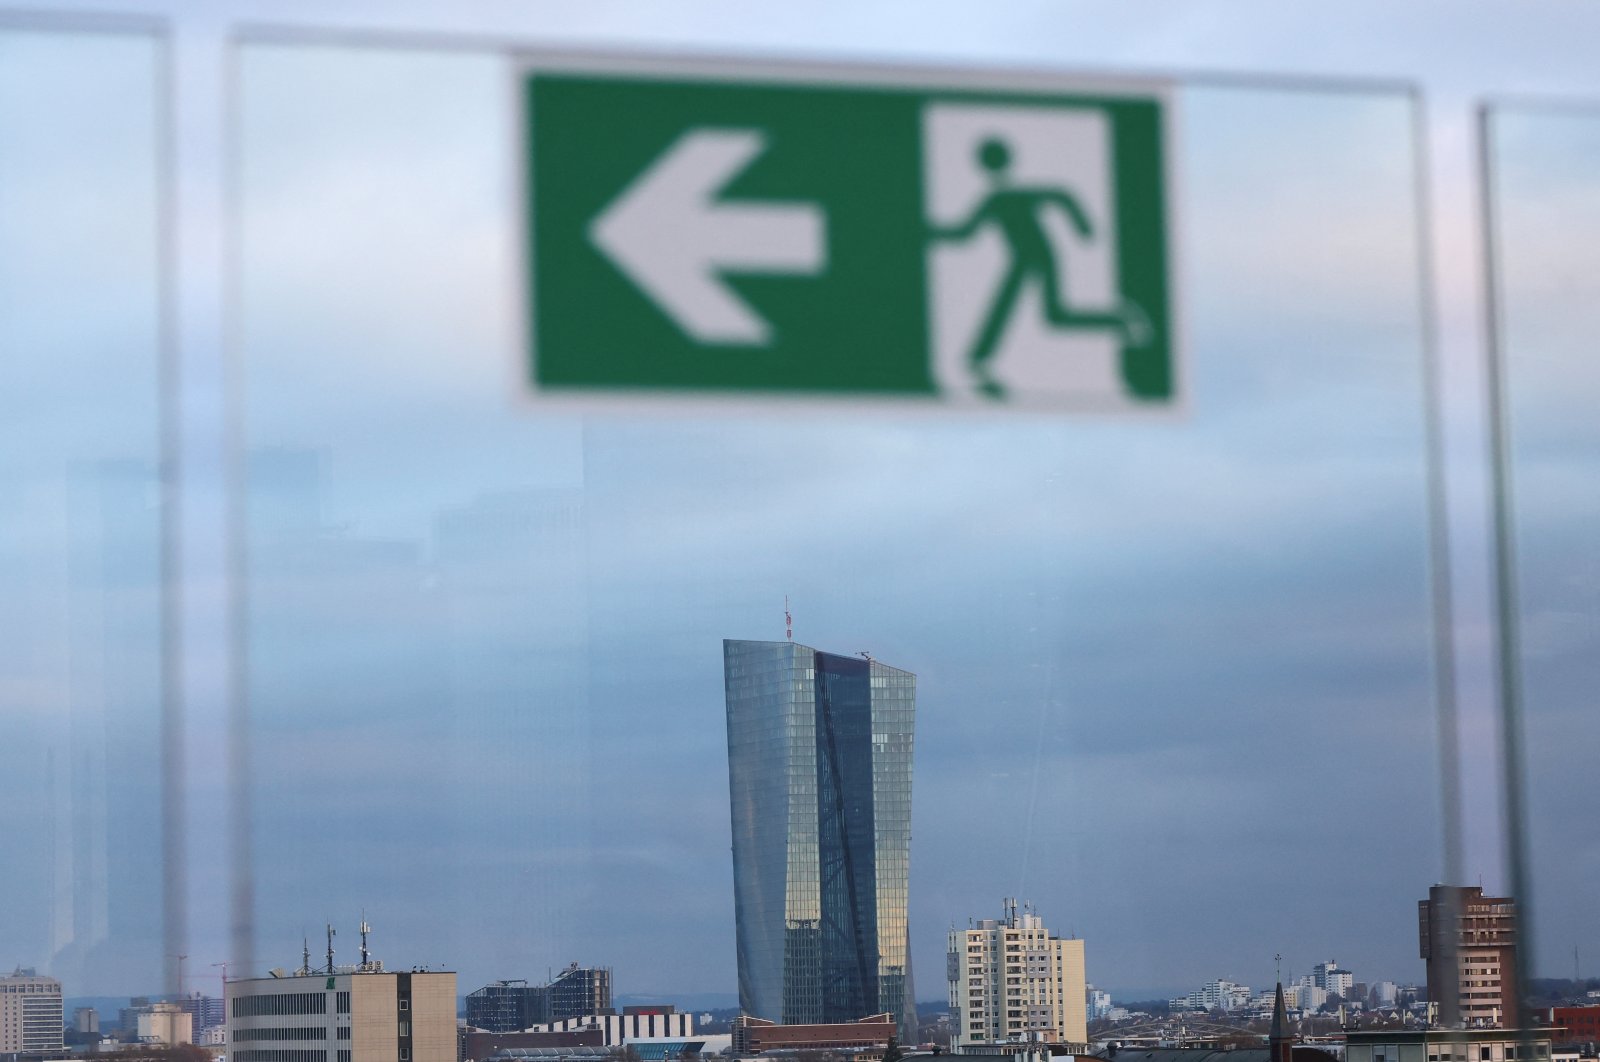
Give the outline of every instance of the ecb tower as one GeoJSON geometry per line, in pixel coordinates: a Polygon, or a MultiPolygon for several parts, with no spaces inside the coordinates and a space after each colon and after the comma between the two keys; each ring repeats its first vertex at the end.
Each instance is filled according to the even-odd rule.
{"type": "Polygon", "coordinates": [[[821,652],[793,642],[724,641],[740,1009],[747,1014],[786,1024],[847,1022],[883,1012],[894,1016],[902,1042],[914,1042],[915,1022],[907,918],[915,675],[870,659],[821,652]]]}

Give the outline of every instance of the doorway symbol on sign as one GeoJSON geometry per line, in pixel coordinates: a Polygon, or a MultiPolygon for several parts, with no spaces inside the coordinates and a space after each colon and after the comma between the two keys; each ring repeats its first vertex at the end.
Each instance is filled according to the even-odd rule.
{"type": "Polygon", "coordinates": [[[966,359],[979,391],[993,398],[1004,398],[1005,388],[994,376],[992,361],[1000,347],[1000,340],[1024,290],[1030,282],[1040,287],[1046,321],[1054,329],[1108,330],[1116,332],[1128,348],[1148,345],[1154,333],[1147,315],[1136,303],[1123,297],[1114,312],[1077,310],[1068,305],[1055,250],[1040,215],[1048,207],[1061,211],[1078,236],[1091,241],[1097,236],[1090,218],[1076,198],[1065,187],[1017,185],[1010,178],[1012,151],[1006,140],[991,136],[978,147],[977,160],[986,172],[992,189],[961,224],[931,230],[933,240],[966,241],[987,225],[993,225],[1001,236],[1009,262],[966,359]]]}

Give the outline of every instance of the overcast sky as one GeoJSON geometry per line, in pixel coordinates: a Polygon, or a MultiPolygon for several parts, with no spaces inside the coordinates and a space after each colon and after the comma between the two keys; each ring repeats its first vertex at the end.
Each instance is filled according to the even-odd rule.
{"type": "MultiPolygon", "coordinates": [[[[1278,951],[1292,973],[1335,957],[1362,979],[1419,979],[1413,904],[1443,869],[1432,687],[1419,247],[1438,254],[1443,348],[1465,699],[1468,880],[1499,881],[1483,649],[1481,444],[1466,104],[1475,92],[1596,90],[1586,47],[1600,18],[1577,4],[1372,5],[1306,15],[1263,4],[1158,5],[1134,17],[1106,4],[925,7],[693,5],[383,7],[383,24],[561,42],[1132,70],[1214,69],[1416,79],[1430,88],[1429,161],[1418,161],[1406,94],[1180,83],[1177,163],[1192,402],[1179,420],[1072,421],[815,408],[579,412],[518,402],[510,60],[491,46],[443,50],[251,44],[238,57],[238,333],[250,500],[247,505],[256,969],[296,963],[301,935],[336,920],[344,959],[364,907],[385,960],[458,968],[464,988],[579,961],[614,966],[621,993],[734,991],[721,637],[780,637],[784,594],[808,645],[873,655],[919,675],[911,914],[919,998],[942,996],[943,931],[1017,896],[1087,943],[1090,980],[1120,990],[1176,991],[1214,976],[1265,984],[1278,951]],[[1431,231],[1413,198],[1418,165],[1434,187],[1431,231]]],[[[31,900],[0,926],[0,959],[60,968],[71,994],[149,990],[160,955],[154,817],[155,783],[153,670],[117,654],[127,707],[82,691],[85,651],[150,643],[153,514],[137,474],[82,465],[109,456],[153,466],[154,411],[102,365],[153,372],[153,226],[119,233],[114,248],[52,238],[12,212],[5,242],[68,264],[52,275],[0,243],[0,291],[29,309],[0,334],[21,348],[74,319],[58,346],[84,360],[6,359],[39,370],[14,386],[6,439],[34,441],[39,461],[5,466],[27,489],[0,556],[33,587],[3,622],[47,647],[5,676],[17,771],[63,793],[104,769],[106,797],[25,833],[31,900]],[[44,417],[86,373],[97,380],[85,410],[44,417]],[[76,318],[48,299],[66,291],[96,310],[76,318]],[[79,683],[78,708],[51,704],[66,675],[79,683]],[[91,627],[126,578],[104,642],[91,627]],[[71,586],[89,602],[45,623],[71,586]],[[98,747],[65,775],[50,757],[98,747]]],[[[238,956],[227,932],[220,513],[215,231],[212,37],[221,11],[300,22],[309,6],[177,5],[182,284],[178,325],[185,347],[191,808],[189,975],[238,956]]],[[[0,143],[34,144],[53,115],[84,131],[28,174],[96,176],[80,195],[36,184],[28,202],[58,204],[53,226],[110,202],[115,217],[154,217],[154,53],[142,46],[0,33],[15,62],[0,106],[0,143]],[[26,70],[57,85],[34,110],[26,70]]],[[[1539,783],[1534,796],[1574,861],[1541,848],[1542,947],[1600,952],[1599,923],[1579,903],[1597,859],[1580,790],[1539,783]]],[[[1596,174],[1593,123],[1527,131],[1526,202],[1582,204],[1596,174]]],[[[1570,661],[1593,647],[1592,578],[1561,600],[1529,642],[1570,661]]],[[[1524,267],[1566,248],[1559,275],[1583,277],[1594,260],[1547,212],[1515,217],[1524,267]]],[[[1591,556],[1555,486],[1545,517],[1550,555],[1591,556]]],[[[1544,685],[1566,735],[1582,738],[1581,675],[1544,685]]],[[[1528,321],[1566,321],[1572,288],[1527,281],[1528,321]]],[[[373,7],[316,7],[322,24],[378,26],[373,7]]],[[[1577,427],[1546,444],[1570,454],[1577,427]]]]}

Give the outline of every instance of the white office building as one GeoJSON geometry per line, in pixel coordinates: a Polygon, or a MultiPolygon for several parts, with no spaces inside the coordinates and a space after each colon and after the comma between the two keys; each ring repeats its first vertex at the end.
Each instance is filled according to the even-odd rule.
{"type": "Polygon", "coordinates": [[[1087,1016],[1089,1020],[1097,1020],[1107,1017],[1113,1006],[1112,999],[1108,992],[1101,990],[1091,984],[1086,986],[1086,1004],[1087,1016]]]}
{"type": "Polygon", "coordinates": [[[1217,1010],[1229,1011],[1246,1008],[1251,1004],[1252,992],[1249,986],[1220,979],[1216,979],[1206,983],[1199,991],[1169,1000],[1169,1009],[1176,1012],[1206,1012],[1217,1010]]]}
{"type": "Polygon", "coordinates": [[[1339,967],[1336,961],[1331,960],[1314,966],[1312,976],[1313,984],[1330,994],[1336,994],[1347,1000],[1353,983],[1353,975],[1351,971],[1339,967]]]}
{"type": "Polygon", "coordinates": [[[967,1046],[1033,1042],[1082,1044],[1086,1042],[1086,987],[1084,941],[1055,937],[1031,911],[1019,915],[1015,900],[1007,900],[1005,918],[982,920],[971,928],[950,930],[948,941],[949,1002],[953,1016],[952,1050],[958,1052],[967,1046]]]}
{"type": "Polygon", "coordinates": [[[63,1046],[63,999],[61,983],[54,978],[37,976],[34,970],[18,968],[12,975],[0,977],[0,1053],[59,1051],[63,1046]]]}

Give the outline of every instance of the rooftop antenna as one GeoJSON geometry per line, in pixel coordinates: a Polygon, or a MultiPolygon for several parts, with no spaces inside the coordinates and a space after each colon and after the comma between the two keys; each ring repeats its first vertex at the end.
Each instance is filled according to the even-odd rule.
{"type": "Polygon", "coordinates": [[[370,924],[365,920],[363,911],[359,929],[361,937],[360,958],[361,969],[365,970],[369,966],[368,935],[370,931],[370,924]]]}
{"type": "Polygon", "coordinates": [[[862,650],[864,651],[858,651],[857,654],[862,657],[870,663],[873,659],[869,651],[862,650]]]}
{"type": "Polygon", "coordinates": [[[334,958],[333,939],[336,932],[333,926],[329,923],[326,928],[327,936],[327,950],[326,957],[327,961],[326,972],[329,975],[334,974],[334,958]]]}
{"type": "Polygon", "coordinates": [[[792,616],[790,610],[789,596],[785,594],[785,602],[784,609],[786,633],[786,639],[792,641],[793,636],[792,629],[792,616]]]}
{"type": "Polygon", "coordinates": [[[302,966],[299,973],[304,976],[309,976],[310,972],[309,959],[309,948],[308,937],[303,936],[303,959],[302,966]]]}

